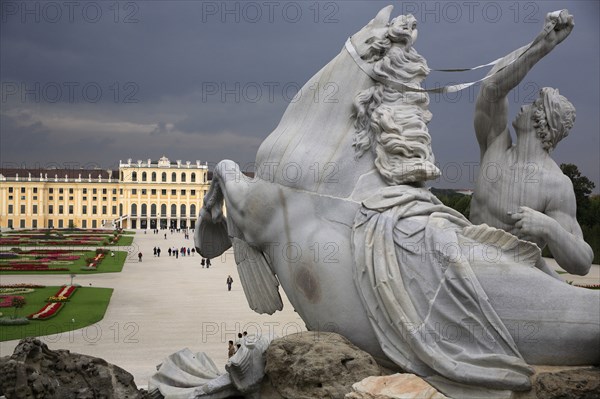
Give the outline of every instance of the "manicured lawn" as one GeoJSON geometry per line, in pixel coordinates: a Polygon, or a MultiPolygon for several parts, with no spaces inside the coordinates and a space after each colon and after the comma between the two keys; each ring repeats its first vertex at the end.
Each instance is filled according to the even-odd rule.
{"type": "Polygon", "coordinates": [[[134,238],[133,235],[121,235],[121,236],[117,242],[116,244],[112,244],[107,247],[122,246],[130,246],[132,243],[134,238]]]}
{"type": "MultiPolygon", "coordinates": [[[[4,325],[0,326],[0,341],[4,341],[35,336],[51,335],[82,328],[102,320],[109,304],[113,289],[107,288],[79,287],[74,293],[71,298],[56,315],[47,320],[30,320],[30,324],[18,326],[10,326],[4,325]]],[[[18,311],[18,317],[25,317],[38,311],[46,304],[45,300],[57,293],[60,287],[54,285],[53,287],[37,288],[32,293],[19,295],[25,297],[26,305],[18,311]]],[[[12,317],[15,308],[2,308],[3,317],[12,317]]],[[[97,331],[89,332],[91,339],[95,339],[97,331]]]]}
{"type": "MultiPolygon", "coordinates": [[[[82,254],[78,260],[63,263],[54,267],[68,268],[70,270],[56,271],[49,270],[47,271],[4,271],[0,269],[0,275],[11,274],[87,274],[106,273],[121,272],[125,261],[129,253],[125,251],[114,251],[115,256],[111,258],[110,253],[106,254],[97,268],[97,270],[81,270],[81,267],[86,267],[86,258],[94,258],[96,255],[95,251],[78,251],[74,253],[82,254]]],[[[9,263],[5,260],[0,261],[0,265],[5,265],[9,263]]]]}

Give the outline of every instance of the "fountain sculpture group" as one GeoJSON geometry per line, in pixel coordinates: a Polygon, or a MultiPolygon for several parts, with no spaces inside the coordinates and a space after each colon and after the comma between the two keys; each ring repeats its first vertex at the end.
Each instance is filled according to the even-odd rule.
{"type": "Polygon", "coordinates": [[[338,84],[338,102],[318,102],[306,95],[289,105],[277,128],[263,141],[256,158],[256,177],[249,179],[232,160],[219,162],[196,226],[196,246],[203,257],[217,257],[233,245],[240,278],[252,310],[270,314],[282,308],[279,283],[308,329],[339,332],[387,367],[417,374],[449,396],[505,396],[530,388],[531,364],[558,365],[598,364],[600,360],[600,292],[574,287],[559,280],[542,259],[539,248],[547,244],[560,265],[572,273],[587,274],[593,257],[577,226],[572,188],[548,154],[574,123],[574,107],[554,89],[543,89],[535,103],[523,108],[513,124],[518,138],[513,146],[507,124],[507,95],[532,67],[570,34],[574,20],[565,10],[548,14],[542,32],[529,44],[500,59],[482,82],[475,115],[475,128],[483,163],[496,162],[507,171],[533,164],[539,174],[536,185],[516,185],[507,180],[492,184],[480,175],[472,205],[472,223],[461,214],[444,205],[424,186],[426,181],[438,177],[427,124],[431,118],[428,93],[420,85],[430,72],[425,59],[416,52],[417,22],[411,14],[390,19],[390,5],[347,41],[341,52],[306,83],[306,87],[326,89],[328,81],[338,84]]]}

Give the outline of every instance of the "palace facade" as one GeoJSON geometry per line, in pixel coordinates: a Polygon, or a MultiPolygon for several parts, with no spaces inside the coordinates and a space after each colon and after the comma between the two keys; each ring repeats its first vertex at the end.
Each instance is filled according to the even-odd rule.
{"type": "Polygon", "coordinates": [[[119,227],[132,229],[179,228],[193,228],[205,194],[210,186],[208,164],[177,161],[172,162],[164,156],[157,161],[147,160],[119,162],[119,170],[85,169],[0,169],[0,228],[112,228],[119,227]]]}

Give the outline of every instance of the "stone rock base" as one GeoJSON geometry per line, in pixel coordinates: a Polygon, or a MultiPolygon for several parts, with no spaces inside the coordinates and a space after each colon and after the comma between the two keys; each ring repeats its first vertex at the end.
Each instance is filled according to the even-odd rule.
{"type": "Polygon", "coordinates": [[[94,398],[113,399],[144,399],[144,394],[139,391],[134,383],[134,378],[130,373],[101,359],[89,356],[72,353],[66,350],[51,351],[46,344],[35,338],[24,338],[16,347],[12,356],[0,358],[0,396],[5,395],[7,399],[31,399],[35,398],[52,399],[90,399],[94,398]]]}
{"type": "Polygon", "coordinates": [[[511,399],[600,399],[600,367],[580,367],[534,366],[536,372],[532,378],[532,390],[528,392],[515,393],[511,399]]]}
{"type": "Polygon", "coordinates": [[[381,375],[381,369],[371,355],[359,349],[339,334],[320,332],[305,332],[286,336],[273,341],[266,352],[266,377],[263,383],[260,399],[343,399],[346,393],[351,391],[352,384],[372,375],[381,375]]]}

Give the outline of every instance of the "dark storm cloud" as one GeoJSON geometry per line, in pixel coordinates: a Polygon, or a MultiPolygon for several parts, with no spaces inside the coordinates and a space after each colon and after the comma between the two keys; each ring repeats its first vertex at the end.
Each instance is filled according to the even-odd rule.
{"type": "MultiPolygon", "coordinates": [[[[394,15],[412,12],[419,21],[419,37],[415,46],[432,68],[468,67],[488,62],[530,42],[540,32],[546,12],[566,8],[575,16],[575,29],[568,39],[537,65],[511,96],[511,116],[543,86],[555,86],[577,106],[577,120],[573,131],[558,147],[554,155],[557,162],[573,162],[600,187],[598,107],[600,103],[598,1],[449,2],[435,1],[373,2],[251,2],[223,1],[21,2],[4,0],[1,4],[0,48],[1,112],[2,126],[0,155],[2,162],[34,163],[43,160],[93,161],[112,166],[120,159],[155,159],[164,154],[173,159],[197,159],[213,163],[227,157],[243,164],[253,162],[259,143],[277,124],[295,91],[343,49],[344,40],[364,26],[383,5],[395,4],[394,15]],[[17,119],[24,112],[32,118],[29,124],[17,119]],[[25,137],[42,144],[24,145],[25,137]]],[[[432,96],[430,109],[435,117],[430,125],[436,159],[448,174],[435,184],[446,187],[468,187],[472,162],[478,162],[479,150],[475,141],[472,125],[476,88],[451,95],[432,96]],[[450,174],[460,165],[460,179],[450,174]]],[[[425,83],[427,87],[478,79],[485,75],[485,69],[471,73],[445,74],[433,72],[425,83]]]]}

